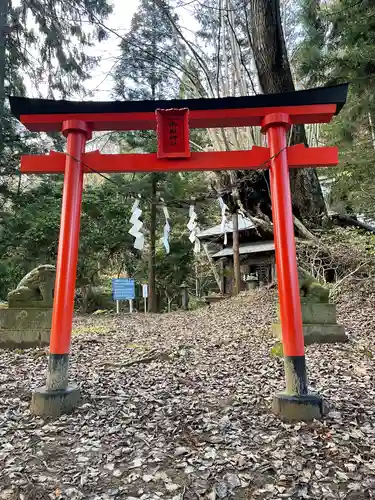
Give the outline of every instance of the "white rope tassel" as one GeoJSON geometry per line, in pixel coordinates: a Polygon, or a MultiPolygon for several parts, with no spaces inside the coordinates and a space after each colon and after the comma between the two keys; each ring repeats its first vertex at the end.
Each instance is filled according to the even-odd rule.
{"type": "Polygon", "coordinates": [[[194,205],[190,205],[189,210],[189,221],[187,225],[187,227],[190,232],[189,239],[194,246],[194,253],[199,253],[201,248],[200,239],[196,236],[199,234],[200,230],[197,223],[197,214],[196,214],[194,205]]]}
{"type": "Polygon", "coordinates": [[[221,210],[221,214],[222,218],[221,223],[221,231],[223,235],[224,233],[224,245],[227,245],[227,234],[226,230],[227,216],[227,211],[229,211],[228,207],[224,202],[221,196],[220,198],[219,196],[218,200],[221,210]]]}
{"type": "Polygon", "coordinates": [[[164,233],[162,240],[163,240],[163,244],[165,248],[167,254],[171,253],[170,252],[170,249],[169,236],[171,229],[170,223],[169,222],[170,218],[168,210],[166,206],[164,206],[163,209],[164,214],[165,218],[164,233]]]}
{"type": "Polygon", "coordinates": [[[140,200],[136,200],[134,203],[131,211],[132,213],[130,220],[132,226],[129,232],[135,239],[134,244],[134,248],[139,250],[143,250],[144,246],[144,235],[141,230],[143,226],[143,222],[138,219],[142,215],[142,211],[139,207],[140,200]]]}

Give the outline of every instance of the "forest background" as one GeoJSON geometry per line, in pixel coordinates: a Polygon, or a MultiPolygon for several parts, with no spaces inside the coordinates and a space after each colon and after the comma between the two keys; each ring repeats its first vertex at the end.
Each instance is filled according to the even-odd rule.
{"type": "MultiPolygon", "coordinates": [[[[18,172],[21,154],[45,153],[52,149],[64,151],[64,141],[59,135],[30,134],[10,115],[7,95],[76,99],[161,99],[236,96],[289,91],[350,81],[349,102],[332,124],[324,126],[294,127],[290,139],[291,143],[305,142],[311,146],[336,144],[340,150],[340,167],[321,172],[305,169],[292,172],[291,181],[294,215],[320,246],[354,245],[373,255],[375,248],[372,234],[349,231],[332,232],[332,213],[372,225],[375,208],[373,179],[375,140],[374,118],[375,34],[375,7],[370,0],[189,0],[156,0],[122,1],[56,0],[52,2],[41,0],[0,0],[0,297],[3,301],[23,275],[38,264],[56,262],[62,188],[61,176],[25,177],[18,172]]],[[[242,172],[114,175],[105,178],[97,174],[86,175],[84,190],[76,305],[84,311],[110,307],[110,279],[124,274],[150,284],[150,311],[161,311],[178,305],[179,286],[185,281],[199,297],[216,286],[211,266],[204,253],[194,254],[187,227],[190,203],[194,198],[200,228],[220,222],[218,198],[222,193],[231,212],[235,214],[241,209],[262,230],[273,232],[267,173],[254,170],[251,174],[242,172]],[[131,208],[139,193],[141,197],[146,244],[142,253],[133,248],[134,239],[129,233],[131,208]],[[170,253],[166,254],[163,244],[164,206],[168,207],[172,228],[170,235],[170,253]]],[[[192,150],[247,149],[263,141],[258,129],[195,130],[191,136],[192,150]]],[[[150,132],[104,133],[95,135],[88,147],[109,153],[153,152],[156,148],[155,134],[150,132]]]]}

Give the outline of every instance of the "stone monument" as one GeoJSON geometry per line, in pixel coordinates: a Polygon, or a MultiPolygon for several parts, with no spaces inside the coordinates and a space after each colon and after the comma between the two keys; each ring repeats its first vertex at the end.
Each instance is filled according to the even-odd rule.
{"type": "MultiPolygon", "coordinates": [[[[323,286],[310,274],[299,268],[298,272],[302,314],[303,329],[305,341],[305,345],[316,343],[323,343],[346,342],[348,339],[345,333],[343,325],[337,325],[336,309],[336,305],[329,302],[329,290],[323,286]]],[[[282,340],[280,323],[275,323],[271,326],[274,334],[279,340],[282,340]]]]}
{"type": "Polygon", "coordinates": [[[15,290],[11,291],[8,295],[8,307],[0,308],[0,348],[28,348],[44,346],[49,344],[50,333],[52,317],[53,294],[56,270],[54,265],[40,265],[27,274],[20,282],[15,290]]]}

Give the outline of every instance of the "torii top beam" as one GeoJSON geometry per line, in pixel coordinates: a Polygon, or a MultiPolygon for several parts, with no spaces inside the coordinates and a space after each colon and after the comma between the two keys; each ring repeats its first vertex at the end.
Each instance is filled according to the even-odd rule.
{"type": "Polygon", "coordinates": [[[210,128],[244,126],[260,126],[265,116],[276,111],[288,114],[292,124],[327,123],[340,111],[346,100],[348,84],[341,85],[277,94],[265,94],[253,96],[216,98],[217,99],[190,99],[184,100],[104,102],[52,100],[17,97],[10,97],[11,112],[31,131],[42,132],[61,131],[63,122],[74,119],[82,120],[90,126],[91,131],[125,130],[155,130],[157,126],[155,116],[156,109],[189,108],[189,128],[210,128]]]}

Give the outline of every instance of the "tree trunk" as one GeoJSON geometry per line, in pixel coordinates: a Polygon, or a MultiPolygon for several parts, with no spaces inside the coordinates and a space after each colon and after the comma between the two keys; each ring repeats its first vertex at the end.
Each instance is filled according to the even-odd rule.
{"type": "Polygon", "coordinates": [[[82,303],[82,313],[86,314],[87,312],[88,314],[88,308],[89,298],[91,290],[91,286],[90,284],[88,285],[82,285],[81,288],[82,298],[83,296],[82,303]]]}
{"type": "Polygon", "coordinates": [[[200,297],[200,285],[199,268],[199,264],[197,258],[195,258],[195,293],[196,297],[200,297]]]}
{"type": "MultiPolygon", "coordinates": [[[[148,271],[149,295],[149,312],[156,313],[158,309],[158,303],[156,289],[156,230],[157,208],[157,184],[158,178],[157,174],[153,173],[151,175],[152,182],[151,207],[150,240],[150,249],[148,271]]],[[[155,25],[152,28],[151,40],[152,48],[152,65],[150,85],[151,87],[151,94],[152,100],[156,100],[156,54],[157,50],[156,43],[156,36],[155,25]]],[[[152,6],[154,14],[156,13],[156,9],[155,0],[154,0],[152,6]]]]}
{"type": "Polygon", "coordinates": [[[238,295],[240,292],[240,284],[241,280],[240,267],[240,263],[239,240],[238,217],[238,212],[234,212],[232,215],[233,229],[233,246],[232,244],[233,252],[233,260],[234,278],[233,295],[238,295]]]}
{"type": "Polygon", "coordinates": [[[5,94],[5,73],[6,51],[6,44],[7,22],[7,17],[9,0],[0,0],[0,104],[1,108],[0,110],[0,114],[2,114],[4,108],[5,94]]]}
{"type": "Polygon", "coordinates": [[[156,277],[155,273],[156,263],[156,229],[157,207],[157,201],[156,197],[157,193],[157,174],[153,173],[152,176],[152,191],[151,198],[152,196],[151,207],[150,238],[150,247],[148,269],[149,302],[149,312],[156,313],[157,311],[156,283],[156,277]]]}
{"type": "MultiPolygon", "coordinates": [[[[249,13],[248,17],[249,23],[249,29],[253,54],[261,88],[263,93],[276,93],[294,91],[295,89],[287,53],[281,20],[279,0],[250,0],[248,4],[249,13]]],[[[291,169],[290,174],[293,209],[295,215],[304,221],[310,221],[316,224],[320,223],[321,217],[326,211],[325,203],[318,178],[315,169],[291,169]]],[[[307,143],[305,131],[303,126],[293,126],[290,144],[307,143]]]]}

